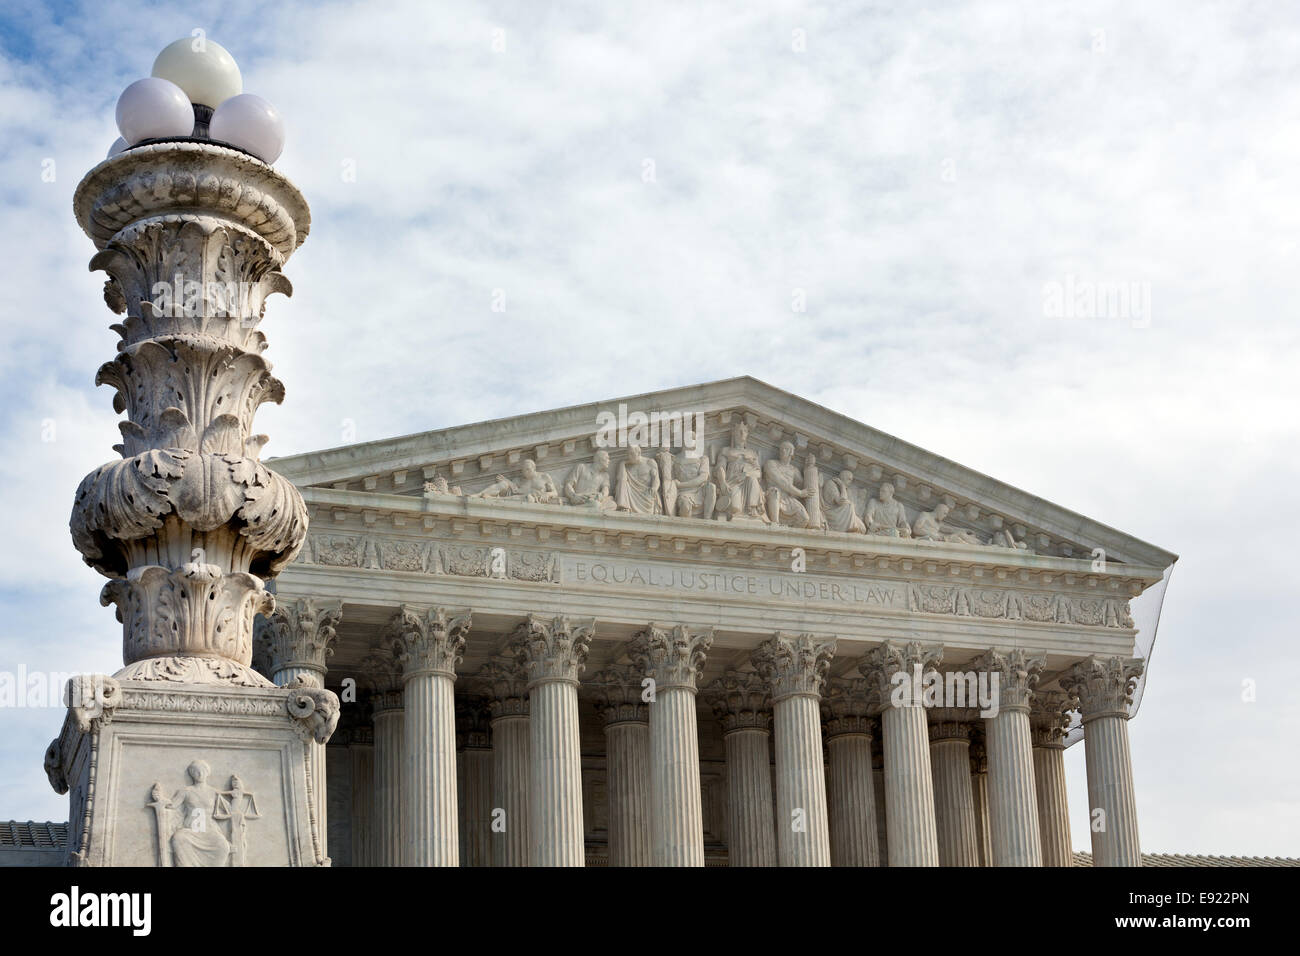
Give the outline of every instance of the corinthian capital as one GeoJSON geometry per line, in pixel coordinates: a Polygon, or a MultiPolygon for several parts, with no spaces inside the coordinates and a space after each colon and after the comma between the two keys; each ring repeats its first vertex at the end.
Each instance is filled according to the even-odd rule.
{"type": "Polygon", "coordinates": [[[729,670],[705,687],[704,696],[722,726],[724,734],[743,729],[770,730],[772,719],[769,682],[758,673],[729,670]]]}
{"type": "Polygon", "coordinates": [[[873,714],[879,710],[879,697],[871,682],[863,678],[829,678],[822,699],[821,708],[827,738],[850,734],[864,734],[875,737],[873,714]]]}
{"type": "Polygon", "coordinates": [[[682,687],[694,691],[702,673],[707,653],[713,642],[713,628],[697,630],[684,625],[677,625],[670,628],[651,623],[629,642],[627,653],[635,665],[654,679],[658,688],[682,687]]]}
{"type": "Polygon", "coordinates": [[[528,683],[525,671],[513,659],[499,660],[494,659],[486,662],[472,678],[471,685],[486,697],[491,718],[514,716],[529,716],[528,683]]]}
{"type": "Polygon", "coordinates": [[[647,722],[649,718],[649,704],[642,699],[645,671],[634,665],[621,665],[608,668],[593,676],[585,685],[592,693],[595,708],[607,725],[625,722],[647,722]]]}
{"type": "Polygon", "coordinates": [[[977,671],[981,670],[998,676],[998,707],[1002,710],[1014,709],[1028,710],[1031,697],[1045,663],[1044,658],[1031,658],[1023,649],[1017,648],[1007,652],[991,649],[976,659],[973,666],[977,671]]]}
{"type": "Polygon", "coordinates": [[[437,674],[454,678],[456,667],[461,661],[467,633],[471,625],[471,612],[467,609],[456,611],[440,608],[419,609],[409,605],[403,605],[389,623],[385,636],[402,668],[404,680],[408,680],[417,675],[437,674]]]}
{"type": "Polygon", "coordinates": [[[921,682],[925,673],[935,669],[942,659],[942,648],[938,645],[923,645],[919,642],[900,643],[888,640],[868,653],[858,664],[858,669],[877,695],[882,708],[901,697],[893,692],[904,684],[910,692],[901,696],[904,706],[922,706],[921,682]]]}
{"type": "Polygon", "coordinates": [[[333,654],[333,644],[337,638],[336,628],[341,618],[341,603],[318,605],[312,598],[302,598],[291,603],[278,603],[258,636],[264,647],[263,657],[270,675],[291,668],[304,669],[315,674],[315,686],[323,686],[327,658],[333,654]]]}
{"type": "Polygon", "coordinates": [[[798,695],[819,697],[826,679],[830,663],[837,646],[834,638],[822,640],[811,634],[792,634],[778,632],[764,642],[751,654],[751,660],[757,671],[769,682],[774,702],[798,695]]]}
{"type": "Polygon", "coordinates": [[[1091,656],[1069,668],[1058,680],[1064,690],[1078,697],[1084,722],[1103,716],[1127,716],[1136,682],[1143,672],[1144,663],[1140,658],[1106,657],[1091,656]]]}
{"type": "Polygon", "coordinates": [[[515,629],[510,646],[511,652],[526,674],[530,685],[547,681],[564,681],[576,684],[585,664],[595,627],[594,619],[575,621],[564,615],[549,619],[534,614],[530,616],[515,629]]]}
{"type": "Polygon", "coordinates": [[[1036,691],[1030,708],[1030,721],[1032,742],[1034,747],[1062,747],[1062,740],[1070,724],[1069,712],[1078,708],[1078,700],[1072,695],[1062,691],[1036,691]]]}

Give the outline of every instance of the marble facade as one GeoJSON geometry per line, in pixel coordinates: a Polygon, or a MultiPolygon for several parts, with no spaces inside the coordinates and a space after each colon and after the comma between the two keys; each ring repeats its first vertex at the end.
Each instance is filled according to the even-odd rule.
{"type": "MultiPolygon", "coordinates": [[[[271,461],[301,492],[311,520],[306,546],[277,582],[279,605],[338,616],[327,667],[320,640],[303,653],[343,701],[341,730],[325,750],[331,857],[347,865],[1071,865],[1062,752],[1072,713],[1083,718],[1091,800],[1111,822],[1091,845],[1096,865],[1141,865],[1127,745],[1127,702],[1140,671],[1130,601],[1160,580],[1175,556],[751,379],[738,379],[271,461]],[[704,431],[655,447],[609,446],[594,429],[602,411],[619,406],[679,410],[704,431]],[[981,716],[973,699],[957,707],[891,699],[903,678],[932,672],[997,674],[1000,690],[996,715],[981,716]],[[457,644],[433,670],[440,692],[412,695],[393,630],[461,621],[457,644]]],[[[275,616],[259,632],[268,661],[275,616]]]]}

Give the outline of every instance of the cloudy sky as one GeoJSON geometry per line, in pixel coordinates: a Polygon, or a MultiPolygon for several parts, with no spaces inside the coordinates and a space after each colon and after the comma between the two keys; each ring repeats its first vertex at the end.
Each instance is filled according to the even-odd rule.
{"type": "MultiPolygon", "coordinates": [[[[287,267],[296,295],[272,300],[264,327],[288,400],[259,414],[270,456],[366,440],[746,373],[1177,552],[1142,710],[1130,726],[1144,850],[1300,856],[1296,600],[1297,511],[1276,496],[1298,482],[1296,246],[1300,230],[1300,10],[1274,3],[1111,2],[843,3],[209,3],[170,5],[104,2],[8,6],[0,14],[0,301],[6,348],[0,352],[0,481],[9,547],[0,552],[0,671],[114,671],[120,664],[120,628],[96,599],[103,580],[81,564],[65,529],[77,481],[112,455],[117,416],[92,378],[117,341],[70,204],[75,185],[115,139],[114,100],[166,43],[201,27],[240,60],[246,88],[276,103],[290,126],[281,168],[312,202],[312,236],[287,267]],[[1142,314],[1061,315],[1051,296],[1068,285],[1132,289],[1142,314]]],[[[62,718],[58,708],[25,707],[0,714],[0,818],[66,820],[67,802],[50,791],[40,761],[62,718]]],[[[1088,847],[1082,746],[1067,752],[1076,849],[1088,847]]]]}

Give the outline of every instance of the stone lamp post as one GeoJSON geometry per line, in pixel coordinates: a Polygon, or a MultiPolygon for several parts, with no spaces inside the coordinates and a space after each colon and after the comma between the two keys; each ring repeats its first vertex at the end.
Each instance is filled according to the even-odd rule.
{"type": "Polygon", "coordinates": [[[105,301],[119,315],[117,355],[99,369],[96,382],[114,388],[114,409],[125,413],[117,459],[86,476],[77,491],[71,521],[72,540],[87,563],[109,579],[100,601],[115,604],[122,625],[124,667],[115,674],[77,677],[69,683],[65,724],[46,754],[46,769],[57,791],[71,791],[69,862],[74,865],[327,865],[319,796],[325,784],[312,747],[327,742],[339,718],[337,696],[304,680],[279,688],[251,668],[255,617],[275,608],[265,584],[296,556],[307,536],[307,512],[297,489],[258,460],[267,436],[254,433],[253,418],[261,403],[282,400],[283,388],[262,353],[268,346],[259,326],[269,294],[292,291],[280,269],[306,237],[310,220],[307,202],[285,177],[254,155],[195,136],[132,145],[92,168],[75,191],[76,220],[98,249],[90,269],[106,271],[105,301]]]}

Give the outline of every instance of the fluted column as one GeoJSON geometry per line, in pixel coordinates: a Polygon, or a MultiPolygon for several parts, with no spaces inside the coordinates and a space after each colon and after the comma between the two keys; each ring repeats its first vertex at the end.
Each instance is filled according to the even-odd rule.
{"type": "Polygon", "coordinates": [[[711,629],[696,630],[683,625],[664,627],[652,623],[629,642],[628,654],[635,666],[654,681],[650,710],[652,858],[656,866],[704,866],[702,805],[696,703],[696,685],[713,639],[711,629]]]}
{"type": "Polygon", "coordinates": [[[888,867],[888,856],[887,813],[885,792],[883,742],[881,736],[879,718],[875,725],[876,733],[872,743],[872,768],[873,786],[875,795],[877,839],[879,850],[879,867],[888,867]]]}
{"type": "Polygon", "coordinates": [[[577,689],[594,631],[594,620],[578,622],[563,616],[550,619],[532,615],[517,628],[510,648],[528,676],[530,700],[530,864],[536,866],[585,866],[580,744],[577,689]]]}
{"type": "Polygon", "coordinates": [[[531,779],[529,706],[526,674],[515,662],[494,660],[485,664],[476,675],[476,685],[488,696],[492,747],[492,864],[498,867],[527,867],[529,860],[529,792],[531,779]]]}
{"type": "Polygon", "coordinates": [[[452,612],[442,608],[420,609],[403,604],[388,627],[388,638],[402,667],[404,706],[404,809],[406,816],[404,866],[457,866],[459,861],[454,687],[456,666],[460,662],[471,619],[469,610],[452,612]]]}
{"type": "Polygon", "coordinates": [[[609,866],[649,866],[653,864],[652,839],[650,705],[643,697],[649,691],[641,685],[645,675],[637,666],[615,666],[596,675],[587,683],[593,694],[596,709],[604,721],[606,745],[606,774],[609,809],[609,866]]]}
{"type": "MultiPolygon", "coordinates": [[[[278,603],[268,619],[256,629],[257,643],[262,645],[257,656],[263,660],[274,685],[284,687],[297,684],[324,689],[327,658],[333,654],[333,645],[337,639],[337,626],[341,618],[341,602],[319,604],[309,597],[295,601],[278,603]]],[[[307,745],[308,777],[315,817],[321,834],[327,834],[326,746],[311,740],[307,745]]]]}
{"type": "Polygon", "coordinates": [[[1064,690],[1078,697],[1084,728],[1093,862],[1095,866],[1142,866],[1127,723],[1132,692],[1144,666],[1141,659],[1116,657],[1102,658],[1093,656],[1072,667],[1058,680],[1064,690]]]}
{"type": "Polygon", "coordinates": [[[405,841],[404,784],[404,731],[405,723],[402,690],[378,692],[372,698],[374,745],[374,808],[371,841],[373,865],[384,867],[402,866],[405,841]]]}
{"type": "Polygon", "coordinates": [[[938,665],[942,649],[914,642],[900,644],[889,641],[869,653],[859,665],[859,670],[873,685],[880,698],[887,816],[888,866],[939,866],[933,783],[929,751],[927,722],[921,690],[922,674],[938,665]],[[905,675],[907,680],[894,681],[895,674],[905,675]]]}
{"type": "Polygon", "coordinates": [[[993,866],[988,809],[987,756],[982,726],[973,729],[970,749],[971,765],[971,782],[973,798],[980,866],[993,866]]]}
{"type": "Polygon", "coordinates": [[[931,710],[929,726],[931,764],[935,798],[936,824],[940,866],[980,866],[980,858],[970,764],[970,713],[950,710],[931,710]]]}
{"type": "Polygon", "coordinates": [[[373,823],[375,786],[374,779],[374,740],[373,725],[352,727],[349,736],[348,750],[351,764],[351,843],[352,863],[354,867],[374,866],[371,838],[373,823]]]}
{"type": "Polygon", "coordinates": [[[1077,700],[1061,691],[1037,691],[1032,702],[1030,716],[1033,751],[1034,772],[1044,867],[1073,866],[1064,760],[1064,735],[1069,723],[1068,712],[1078,706],[1077,700]]]}
{"type": "Polygon", "coordinates": [[[997,715],[985,719],[991,837],[994,866],[1042,866],[1042,856],[1029,721],[1029,709],[1032,692],[1044,664],[1042,658],[1030,658],[1022,648],[1008,651],[990,650],[977,659],[973,666],[998,678],[997,715]]]}
{"type": "Polygon", "coordinates": [[[489,729],[489,706],[486,699],[478,697],[461,697],[456,704],[459,826],[459,843],[460,865],[466,867],[487,867],[492,865],[491,815],[493,806],[492,771],[493,759],[489,729]]]}
{"type": "Polygon", "coordinates": [[[769,867],[777,865],[771,755],[771,710],[769,685],[759,674],[729,670],[705,688],[705,697],[722,727],[726,761],[728,805],[728,865],[734,867],[769,867]]]}
{"type": "Polygon", "coordinates": [[[772,699],[777,782],[777,834],[778,858],[781,866],[831,866],[825,771],[821,734],[820,697],[836,645],[835,639],[820,639],[810,634],[787,634],[780,631],[757,648],[751,658],[757,671],[768,681],[772,699]]]}
{"type": "Polygon", "coordinates": [[[831,678],[822,702],[829,767],[828,801],[831,860],[833,866],[876,867],[881,865],[872,756],[872,746],[877,721],[868,714],[879,707],[866,679],[831,678]]]}

